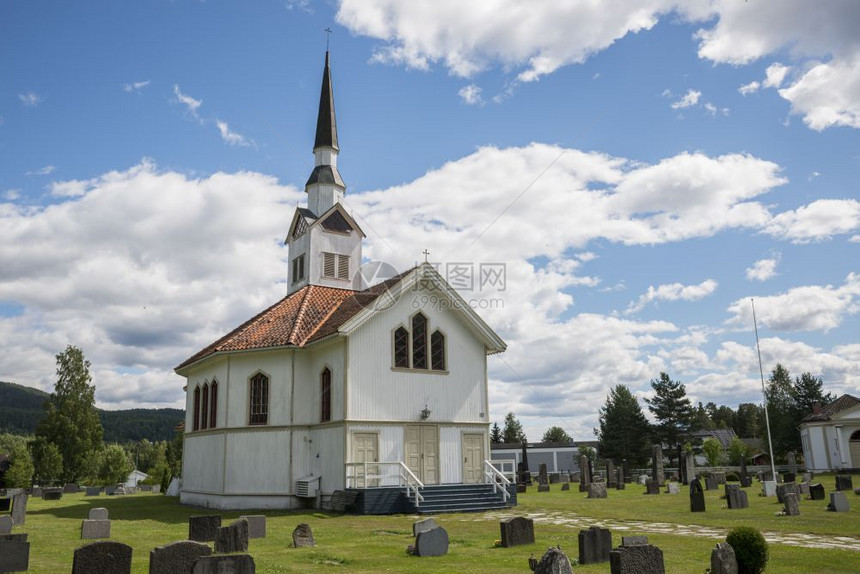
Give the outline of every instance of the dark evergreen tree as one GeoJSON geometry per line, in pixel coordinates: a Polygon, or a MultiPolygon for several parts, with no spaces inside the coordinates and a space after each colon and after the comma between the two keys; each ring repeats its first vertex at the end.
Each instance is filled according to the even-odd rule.
{"type": "Polygon", "coordinates": [[[736,421],[734,428],[736,435],[743,438],[759,437],[759,420],[764,417],[763,410],[761,405],[750,403],[742,403],[738,405],[736,421]]]}
{"type": "MultiPolygon", "coordinates": [[[[789,372],[783,365],[777,364],[771,373],[766,385],[765,394],[767,401],[766,405],[770,426],[770,433],[775,457],[780,458],[787,452],[799,448],[800,437],[794,422],[795,404],[793,395],[794,390],[789,372]]],[[[767,438],[766,420],[763,416],[759,422],[763,427],[760,431],[760,436],[767,438]]]]}
{"type": "Polygon", "coordinates": [[[604,406],[599,409],[599,429],[597,433],[599,444],[599,450],[602,457],[619,461],[626,459],[631,466],[644,466],[649,458],[649,448],[648,439],[650,426],[644,415],[636,397],[631,393],[628,387],[619,384],[610,390],[604,406]]]}
{"type": "Polygon", "coordinates": [[[569,443],[570,441],[570,437],[561,427],[557,426],[552,426],[545,432],[542,438],[542,442],[569,443]]]}
{"type": "Polygon", "coordinates": [[[807,372],[796,378],[794,385],[795,419],[796,425],[799,425],[803,418],[812,413],[814,404],[822,405],[826,405],[837,398],[829,392],[825,394],[823,390],[823,381],[819,376],[818,378],[807,372]]]}
{"type": "MultiPolygon", "coordinates": [[[[704,407],[700,401],[695,409],[694,409],[690,427],[690,430],[707,430],[717,428],[709,414],[709,410],[704,407]]],[[[713,403],[708,403],[708,408],[715,404],[713,403]]]]}
{"type": "Polygon", "coordinates": [[[660,378],[650,382],[654,392],[654,397],[644,399],[658,422],[653,427],[653,436],[656,442],[666,444],[669,448],[669,454],[670,462],[673,453],[677,454],[677,447],[682,441],[689,430],[693,415],[693,409],[689,399],[686,395],[685,386],[679,381],[672,381],[667,373],[661,371],[660,378]]]}
{"type": "Polygon", "coordinates": [[[504,443],[519,443],[526,442],[527,440],[521,424],[515,417],[513,412],[509,412],[505,417],[504,426],[502,433],[502,438],[504,443]]]}
{"type": "Polygon", "coordinates": [[[491,429],[490,434],[490,440],[492,444],[498,444],[502,442],[502,434],[501,429],[498,424],[494,422],[491,429]]]}

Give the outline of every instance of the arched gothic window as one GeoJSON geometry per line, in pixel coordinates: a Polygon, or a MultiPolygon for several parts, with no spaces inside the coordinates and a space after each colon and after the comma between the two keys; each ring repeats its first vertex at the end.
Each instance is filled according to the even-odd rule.
{"type": "Polygon", "coordinates": [[[202,397],[201,420],[200,426],[201,430],[205,430],[208,425],[209,399],[209,389],[208,384],[204,384],[203,389],[202,397]]]}
{"type": "Polygon", "coordinates": [[[199,419],[200,411],[199,413],[200,401],[200,389],[198,385],[194,390],[193,407],[193,415],[192,430],[195,431],[199,430],[199,419]]]}
{"type": "Polygon", "coordinates": [[[269,384],[269,380],[267,376],[261,373],[258,373],[250,379],[250,410],[249,425],[263,425],[267,424],[268,412],[269,384]]]}
{"type": "Polygon", "coordinates": [[[325,368],[321,375],[321,422],[329,422],[331,419],[331,372],[329,368],[325,368]]]}
{"type": "Polygon", "coordinates": [[[216,426],[217,402],[218,396],[218,386],[217,381],[213,381],[210,386],[210,411],[209,415],[210,419],[209,426],[211,428],[215,428],[216,426]]]}
{"type": "Polygon", "coordinates": [[[431,370],[443,371],[446,370],[445,343],[445,336],[441,331],[437,330],[433,332],[431,339],[431,370]]]}
{"type": "Polygon", "coordinates": [[[427,319],[423,314],[419,313],[412,318],[412,368],[417,369],[427,369],[427,319]]]}
{"type": "Polygon", "coordinates": [[[394,366],[398,368],[409,368],[409,335],[407,329],[400,327],[394,331],[394,366]]]}

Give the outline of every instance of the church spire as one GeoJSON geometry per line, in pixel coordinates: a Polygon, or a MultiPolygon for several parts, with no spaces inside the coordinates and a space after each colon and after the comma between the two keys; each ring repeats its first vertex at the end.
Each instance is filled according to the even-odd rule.
{"type": "Polygon", "coordinates": [[[329,58],[329,52],[327,49],[325,57],[325,63],[321,91],[314,148],[327,147],[339,150],[337,138],[336,122],[331,77],[329,58]]]}
{"type": "Polygon", "coordinates": [[[337,168],[337,157],[339,152],[329,57],[330,52],[326,51],[325,62],[318,113],[315,142],[314,146],[315,166],[305,186],[305,190],[308,194],[308,209],[316,215],[320,216],[343,198],[346,187],[337,168]]]}

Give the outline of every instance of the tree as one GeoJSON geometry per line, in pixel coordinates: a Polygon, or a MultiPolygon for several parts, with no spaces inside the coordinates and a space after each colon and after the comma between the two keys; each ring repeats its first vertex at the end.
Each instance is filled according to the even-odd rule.
{"type": "Polygon", "coordinates": [[[106,485],[121,483],[125,481],[132,470],[133,466],[125,450],[120,445],[110,445],[104,449],[98,475],[99,480],[106,485]]]}
{"type": "Polygon", "coordinates": [[[62,479],[66,482],[74,482],[82,476],[86,465],[86,458],[102,446],[103,430],[95,407],[94,395],[95,387],[91,384],[90,365],[79,348],[69,345],[64,351],[56,356],[57,366],[57,380],[53,392],[45,403],[46,417],[37,425],[36,436],[44,438],[56,445],[62,457],[63,463],[62,479]]]}
{"type": "Polygon", "coordinates": [[[795,379],[794,388],[794,418],[797,427],[801,423],[803,418],[812,413],[814,405],[826,405],[837,398],[829,392],[825,394],[823,391],[823,380],[819,377],[814,377],[811,373],[807,372],[795,379]]]}
{"type": "Polygon", "coordinates": [[[730,464],[735,465],[740,465],[743,458],[747,458],[753,454],[750,447],[742,441],[739,437],[736,436],[731,439],[728,450],[728,455],[730,464]]]}
{"type": "Polygon", "coordinates": [[[578,450],[579,456],[586,456],[590,461],[595,462],[597,457],[597,454],[595,449],[585,444],[578,445],[578,450]]]}
{"type": "MultiPolygon", "coordinates": [[[[789,372],[783,365],[779,364],[773,369],[766,385],[765,394],[767,400],[766,404],[770,425],[770,430],[774,456],[781,455],[791,450],[796,450],[799,446],[800,438],[794,422],[795,411],[794,390],[789,372]]],[[[763,428],[760,432],[763,437],[767,437],[767,429],[763,428]]],[[[766,423],[766,419],[762,418],[760,422],[763,427],[766,423]]]]}
{"type": "Polygon", "coordinates": [[[738,437],[749,438],[761,436],[759,433],[759,419],[764,417],[761,405],[750,403],[742,403],[738,405],[736,420],[736,426],[733,427],[738,437]]]}
{"type": "Polygon", "coordinates": [[[702,450],[708,461],[708,465],[712,467],[717,466],[721,463],[724,457],[724,450],[722,445],[719,440],[714,437],[708,437],[703,441],[702,450]]]}
{"type": "Polygon", "coordinates": [[[701,402],[699,402],[698,407],[694,409],[690,427],[691,430],[707,430],[717,428],[709,413],[712,405],[715,407],[714,403],[708,403],[709,410],[703,407],[701,402]]]}
{"type": "Polygon", "coordinates": [[[526,442],[527,440],[521,424],[515,417],[513,412],[509,412],[505,417],[504,426],[502,433],[502,438],[504,443],[519,443],[526,442]]]}
{"type": "Polygon", "coordinates": [[[560,426],[551,426],[544,434],[542,438],[542,442],[569,443],[571,438],[560,426]]]}
{"type": "Polygon", "coordinates": [[[11,463],[4,476],[4,479],[7,487],[18,488],[26,488],[31,486],[34,472],[33,462],[25,444],[18,443],[10,454],[10,459],[11,463]]]}
{"type": "Polygon", "coordinates": [[[490,434],[490,440],[492,444],[497,444],[502,443],[502,434],[501,429],[498,424],[494,422],[490,434]]]}
{"type": "Polygon", "coordinates": [[[598,438],[600,451],[604,457],[618,461],[626,459],[631,465],[642,466],[646,464],[649,456],[648,437],[650,430],[650,426],[642,411],[637,399],[627,386],[619,384],[609,391],[604,406],[600,408],[598,438]]]}
{"type": "Polygon", "coordinates": [[[38,437],[30,443],[30,448],[34,465],[34,478],[35,482],[43,486],[51,485],[59,481],[62,475],[62,457],[56,445],[48,441],[43,437],[38,437]]]}
{"type": "Polygon", "coordinates": [[[653,426],[653,434],[657,442],[668,444],[671,459],[671,453],[676,452],[676,447],[688,431],[692,420],[693,410],[684,385],[679,381],[672,381],[667,373],[661,371],[660,378],[650,382],[655,393],[653,397],[644,399],[658,422],[653,426]]]}

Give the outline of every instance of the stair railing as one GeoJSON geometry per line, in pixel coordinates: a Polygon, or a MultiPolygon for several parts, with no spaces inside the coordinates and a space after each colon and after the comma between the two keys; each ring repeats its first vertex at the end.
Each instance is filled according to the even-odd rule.
{"type": "Polygon", "coordinates": [[[346,487],[363,489],[381,487],[405,487],[407,497],[411,499],[417,508],[424,499],[420,491],[425,486],[410,469],[401,461],[374,461],[370,462],[355,462],[345,463],[346,471],[346,487]]]}
{"type": "MultiPolygon", "coordinates": [[[[503,500],[506,504],[510,496],[508,489],[508,487],[512,482],[489,461],[485,459],[484,464],[484,470],[485,482],[491,483],[493,486],[493,492],[497,493],[499,488],[501,491],[503,496],[503,500]]],[[[497,463],[504,461],[493,461],[497,463]]]]}

